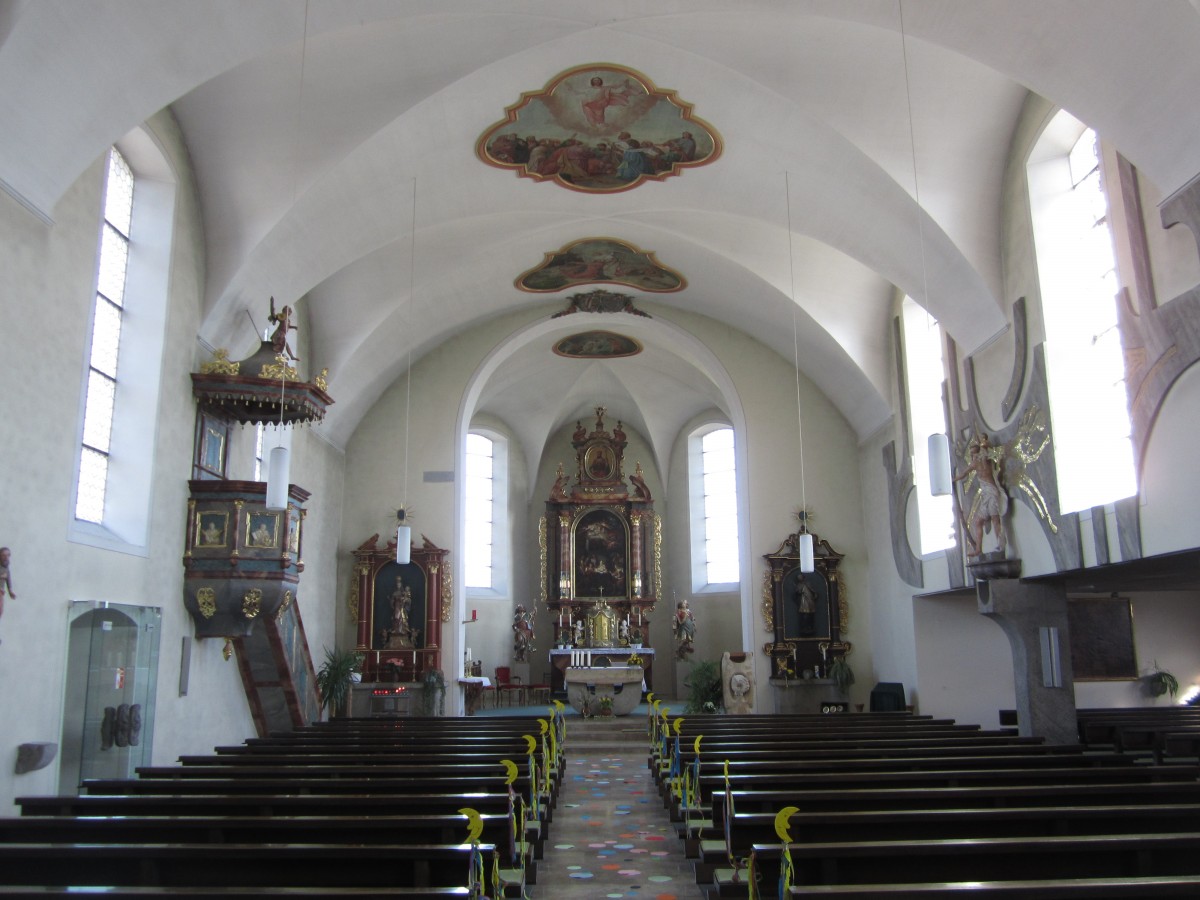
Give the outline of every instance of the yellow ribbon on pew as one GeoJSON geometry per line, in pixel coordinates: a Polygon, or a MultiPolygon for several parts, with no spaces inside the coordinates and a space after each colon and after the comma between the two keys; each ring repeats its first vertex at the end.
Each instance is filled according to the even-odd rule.
{"type": "Polygon", "coordinates": [[[554,709],[549,707],[551,727],[549,727],[551,756],[556,772],[559,767],[559,747],[557,739],[557,720],[554,709]]]}
{"type": "Polygon", "coordinates": [[[516,763],[508,759],[501,759],[500,761],[504,767],[506,772],[506,785],[513,785],[518,775],[518,767],[516,763]]]}

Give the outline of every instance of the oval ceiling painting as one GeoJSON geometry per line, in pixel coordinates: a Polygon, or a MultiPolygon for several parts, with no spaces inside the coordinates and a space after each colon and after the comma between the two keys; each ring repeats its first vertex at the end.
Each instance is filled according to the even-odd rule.
{"type": "Polygon", "coordinates": [[[695,166],[707,165],[719,157],[722,148],[719,135],[709,124],[691,115],[692,106],[678,98],[674,91],[656,88],[647,77],[629,68],[607,64],[592,64],[571,69],[554,77],[541,91],[524,92],[518,102],[506,109],[506,118],[487,129],[477,142],[476,151],[481,160],[498,167],[514,169],[519,176],[541,181],[553,181],[572,190],[607,193],[628,190],[650,180],[662,180],[695,166]]]}
{"type": "Polygon", "coordinates": [[[553,352],[560,356],[583,359],[608,359],[633,356],[639,354],[643,349],[641,344],[632,338],[606,331],[587,331],[564,338],[555,344],[553,352]]]}
{"type": "Polygon", "coordinates": [[[633,245],[610,238],[588,238],[567,244],[555,252],[547,253],[541,264],[519,276],[514,283],[518,289],[531,292],[551,292],[586,284],[609,284],[622,285],[650,292],[672,292],[682,290],[687,284],[680,274],[660,264],[651,252],[643,251],[633,245]]]}

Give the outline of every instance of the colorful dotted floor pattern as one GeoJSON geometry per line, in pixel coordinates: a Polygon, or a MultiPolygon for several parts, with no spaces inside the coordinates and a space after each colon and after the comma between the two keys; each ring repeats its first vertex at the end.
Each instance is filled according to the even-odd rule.
{"type": "Polygon", "coordinates": [[[695,883],[694,872],[659,797],[644,758],[634,759],[612,755],[592,758],[568,758],[566,772],[543,858],[538,864],[538,885],[528,888],[532,900],[573,900],[577,898],[637,898],[641,900],[699,900],[704,895],[695,883]]]}

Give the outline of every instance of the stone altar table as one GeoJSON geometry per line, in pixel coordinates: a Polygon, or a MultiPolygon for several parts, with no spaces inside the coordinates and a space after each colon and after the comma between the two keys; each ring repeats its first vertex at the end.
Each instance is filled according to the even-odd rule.
{"type": "Polygon", "coordinates": [[[590,701],[594,715],[598,711],[597,700],[606,696],[613,699],[612,712],[614,716],[624,716],[630,714],[640,702],[644,673],[640,666],[621,666],[617,667],[568,667],[564,673],[569,703],[576,711],[582,713],[585,699],[590,701]]]}
{"type": "Polygon", "coordinates": [[[654,648],[628,647],[580,647],[576,648],[570,647],[549,649],[549,654],[552,695],[562,696],[566,691],[564,673],[570,664],[572,653],[576,650],[591,650],[593,664],[603,665],[602,658],[606,658],[613,666],[622,666],[629,657],[636,654],[643,660],[641,665],[644,672],[645,691],[653,691],[653,669],[655,654],[654,648]]]}

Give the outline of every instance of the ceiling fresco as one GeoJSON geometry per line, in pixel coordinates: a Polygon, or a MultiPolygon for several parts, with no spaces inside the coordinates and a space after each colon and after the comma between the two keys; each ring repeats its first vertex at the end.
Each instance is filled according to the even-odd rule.
{"type": "Polygon", "coordinates": [[[597,330],[578,333],[558,341],[553,348],[555,354],[565,357],[583,359],[609,359],[634,356],[642,352],[643,347],[639,342],[631,338],[610,332],[597,330]]]}
{"type": "Polygon", "coordinates": [[[518,102],[506,109],[507,117],[488,128],[477,142],[477,155],[487,164],[515,170],[519,176],[541,181],[553,181],[564,187],[583,192],[610,193],[628,190],[650,180],[663,180],[686,169],[711,163],[721,155],[721,138],[711,126],[691,114],[692,105],[679,99],[673,91],[658,88],[644,75],[626,67],[604,64],[590,64],[565,71],[551,79],[541,91],[524,92],[518,102]]]}
{"type": "Polygon", "coordinates": [[[519,275],[515,282],[517,289],[532,292],[551,292],[586,284],[610,284],[627,286],[649,292],[666,293],[679,291],[686,287],[686,281],[679,273],[660,264],[652,252],[644,251],[631,244],[611,238],[586,238],[565,245],[556,251],[546,253],[541,264],[519,275]]]}

